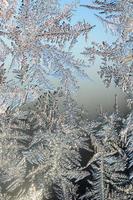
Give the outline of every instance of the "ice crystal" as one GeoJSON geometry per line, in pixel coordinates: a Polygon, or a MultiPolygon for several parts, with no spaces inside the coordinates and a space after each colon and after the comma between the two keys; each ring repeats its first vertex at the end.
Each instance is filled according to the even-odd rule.
{"type": "Polygon", "coordinates": [[[111,44],[109,44],[105,41],[104,40],[102,44],[98,44],[94,42],[92,43],[92,47],[86,48],[84,52],[82,53],[89,57],[89,61],[94,61],[98,55],[101,59],[102,64],[101,69],[99,73],[102,79],[103,77],[105,82],[106,86],[109,86],[112,80],[114,81],[115,85],[123,89],[124,92],[126,92],[128,98],[128,102],[131,106],[133,99],[133,65],[132,67],[133,59],[133,55],[132,48],[133,42],[132,38],[133,30],[133,17],[132,12],[133,6],[133,2],[129,0],[125,1],[121,0],[123,1],[94,1],[94,6],[88,5],[84,6],[90,9],[95,9],[99,11],[102,10],[102,12],[99,12],[99,15],[96,15],[100,20],[106,27],[108,29],[112,31],[117,33],[118,37],[116,41],[111,44]],[[100,16],[105,13],[105,17],[100,16]]]}
{"type": "MultiPolygon", "coordinates": [[[[66,43],[71,49],[79,37],[82,33],[87,39],[87,33],[94,27],[89,24],[84,22],[79,22],[72,26],[70,20],[72,17],[72,10],[75,6],[74,4],[65,6],[62,11],[57,0],[24,0],[20,1],[4,0],[0,0],[0,11],[0,109],[0,199],[3,200],[71,200],[121,200],[119,199],[131,200],[133,196],[133,175],[132,171],[133,165],[133,115],[132,111],[124,118],[120,117],[117,101],[117,94],[115,97],[114,113],[110,115],[100,112],[99,118],[93,121],[88,121],[86,112],[77,106],[76,102],[71,98],[71,89],[77,86],[77,80],[75,74],[77,71],[84,75],[83,68],[87,65],[81,60],[75,59],[70,51],[65,48],[66,43]],[[49,89],[50,79],[51,74],[58,75],[62,86],[55,90],[49,89]]],[[[102,64],[99,74],[104,78],[105,85],[109,86],[113,78],[116,85],[123,89],[128,96],[128,100],[131,104],[133,100],[132,41],[132,8],[133,4],[132,0],[125,1],[99,1],[95,0],[93,5],[85,5],[85,7],[99,11],[98,17],[108,29],[118,34],[119,38],[111,45],[103,41],[103,44],[92,43],[93,47],[86,48],[83,53],[90,57],[90,61],[94,61],[97,56],[101,56],[102,64]],[[100,16],[104,14],[105,18],[100,16]]]]}
{"type": "Polygon", "coordinates": [[[89,175],[85,176],[85,179],[87,179],[86,188],[86,192],[79,199],[97,199],[101,200],[105,199],[109,200],[114,199],[123,199],[130,200],[133,194],[132,179],[131,165],[132,161],[131,157],[133,152],[132,149],[132,112],[130,115],[124,122],[122,118],[116,113],[115,113],[110,116],[105,115],[99,118],[99,121],[91,124],[92,130],[90,134],[91,143],[94,150],[94,154],[89,160],[84,170],[90,172],[89,175]]]}
{"type": "MultiPolygon", "coordinates": [[[[109,200],[114,199],[118,200],[121,199],[129,200],[133,198],[132,175],[132,146],[133,142],[132,137],[132,108],[131,112],[127,118],[123,119],[119,116],[117,102],[115,102],[115,112],[109,116],[105,114],[101,113],[100,117],[97,121],[91,122],[88,128],[90,135],[90,141],[92,148],[93,153],[91,157],[88,151],[88,162],[84,170],[91,173],[82,179],[82,183],[86,184],[86,188],[83,193],[79,199],[85,200],[86,199],[105,199],[109,200]]],[[[92,47],[89,47],[84,50],[83,54],[87,56],[90,62],[94,62],[97,57],[101,57],[101,64],[100,71],[98,72],[101,78],[104,78],[104,82],[107,87],[111,85],[112,79],[115,83],[115,85],[121,88],[127,94],[128,102],[131,106],[133,99],[133,68],[132,63],[133,59],[132,54],[132,20],[132,10],[133,2],[129,0],[130,1],[99,1],[95,0],[93,4],[85,5],[81,5],[87,8],[92,9],[99,11],[99,15],[96,15],[103,23],[107,28],[118,35],[118,39],[113,43],[109,45],[105,40],[100,44],[92,41],[92,47]],[[100,15],[104,14],[103,17],[100,15]]]]}
{"type": "MultiPolygon", "coordinates": [[[[40,199],[50,199],[56,196],[60,199],[65,199],[69,200],[76,196],[76,187],[74,184],[74,180],[80,180],[84,175],[81,170],[81,156],[79,150],[84,148],[87,149],[86,140],[86,134],[78,124],[76,126],[76,121],[72,123],[68,124],[67,118],[68,118],[66,109],[65,107],[65,112],[62,110],[65,100],[62,100],[62,107],[60,99],[63,97],[60,91],[52,93],[48,92],[41,96],[35,101],[29,104],[25,104],[18,108],[9,108],[5,114],[1,115],[1,153],[0,176],[2,191],[2,195],[6,195],[6,199],[40,199]],[[34,193],[30,192],[34,189],[34,193]]],[[[74,116],[73,111],[68,113],[74,116]]]]}
{"type": "Polygon", "coordinates": [[[0,53],[0,63],[5,65],[7,78],[4,87],[1,88],[1,93],[6,93],[6,97],[10,98],[10,104],[15,101],[19,104],[23,103],[29,98],[35,98],[38,94],[39,90],[49,89],[51,87],[50,80],[50,76],[55,74],[58,75],[60,81],[65,90],[67,90],[71,87],[77,87],[77,82],[75,78],[75,72],[77,71],[84,74],[83,68],[87,65],[81,60],[75,59],[72,53],[65,51],[63,47],[67,42],[71,48],[81,34],[87,37],[88,32],[93,28],[90,24],[83,22],[79,22],[72,26],[70,22],[72,15],[72,10],[75,6],[74,4],[70,5],[66,5],[62,11],[59,6],[58,1],[54,0],[42,1],[31,1],[26,1],[2,1],[1,16],[0,39],[1,50],[0,53]],[[11,15],[9,19],[2,17],[6,13],[6,9],[8,10],[12,9],[13,15],[11,15]],[[8,63],[6,63],[6,59],[8,59],[8,63]],[[10,94],[14,94],[11,98],[10,94]],[[14,97],[16,98],[14,101],[14,97]]]}
{"type": "Polygon", "coordinates": [[[35,0],[11,1],[1,0],[0,3],[0,93],[0,106],[1,104],[0,116],[0,198],[5,200],[12,199],[22,200],[31,199],[38,200],[55,198],[69,200],[76,196],[77,188],[74,183],[76,179],[80,179],[82,173],[80,169],[81,165],[81,158],[79,150],[82,148],[87,148],[84,141],[84,133],[77,122],[76,113],[78,110],[70,95],[70,89],[77,86],[77,81],[75,76],[75,72],[79,72],[83,75],[85,75],[83,68],[87,66],[83,61],[75,58],[69,50],[67,51],[64,45],[68,44],[71,49],[81,34],[87,39],[88,32],[92,29],[91,24],[78,22],[74,25],[71,25],[72,11],[75,5],[67,5],[61,10],[58,0],[47,0],[49,1],[35,0]],[[63,89],[47,91],[51,88],[50,81],[50,76],[57,74],[63,89]]]}

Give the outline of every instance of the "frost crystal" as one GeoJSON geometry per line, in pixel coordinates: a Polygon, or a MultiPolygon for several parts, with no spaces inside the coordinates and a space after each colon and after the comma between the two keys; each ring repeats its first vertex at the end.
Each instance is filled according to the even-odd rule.
{"type": "Polygon", "coordinates": [[[81,34],[87,37],[88,32],[93,28],[90,24],[83,22],[84,23],[79,22],[72,26],[70,22],[72,15],[72,10],[75,5],[66,5],[63,10],[60,9],[58,1],[54,0],[42,1],[43,0],[35,1],[26,0],[24,1],[2,1],[0,35],[0,62],[6,69],[5,73],[7,78],[5,83],[0,92],[4,95],[6,90],[6,97],[10,98],[10,104],[15,101],[19,104],[26,102],[28,98],[32,99],[39,95],[40,90],[48,89],[52,87],[51,82],[51,76],[56,75],[60,81],[62,86],[66,91],[70,89],[70,87],[77,87],[77,82],[75,78],[75,71],[84,74],[83,68],[86,67],[84,61],[76,59],[73,57],[72,53],[65,51],[64,44],[68,43],[71,48],[81,34]],[[13,13],[10,17],[3,17],[11,8],[13,13]],[[10,94],[14,94],[11,98],[10,94]]]}
{"type": "MultiPolygon", "coordinates": [[[[131,200],[133,196],[133,113],[132,109],[130,114],[124,118],[120,117],[117,101],[117,94],[115,97],[114,113],[110,115],[100,112],[100,116],[95,121],[87,121],[87,114],[83,109],[78,107],[76,103],[71,96],[71,90],[77,86],[76,71],[85,76],[83,69],[86,65],[83,60],[75,59],[70,51],[80,35],[84,35],[86,39],[89,31],[94,27],[89,24],[84,22],[79,22],[72,26],[70,21],[72,17],[72,10],[76,5],[66,5],[62,11],[57,0],[22,0],[18,1],[6,0],[0,0],[0,113],[0,200],[7,200],[113,200],[131,200]],[[51,89],[51,76],[57,75],[62,87],[51,89]],[[65,45],[70,46],[68,51],[65,45]]],[[[98,17],[108,29],[119,36],[118,40],[111,45],[106,42],[99,44],[93,42],[92,47],[86,48],[83,54],[88,56],[90,61],[94,61],[97,56],[101,57],[102,63],[101,69],[99,73],[108,87],[112,81],[126,92],[130,106],[133,101],[133,77],[132,54],[132,14],[133,0],[105,1],[96,0],[92,5],[85,5],[85,7],[99,11],[98,17]],[[104,13],[104,17],[100,16],[104,13]]]]}
{"type": "Polygon", "coordinates": [[[72,11],[75,5],[67,5],[61,10],[58,0],[24,0],[16,1],[0,0],[0,107],[0,196],[1,200],[37,200],[57,198],[63,200],[72,200],[76,195],[77,188],[74,182],[79,179],[82,173],[80,169],[81,165],[81,157],[79,151],[82,148],[86,148],[84,134],[81,128],[77,122],[76,114],[78,109],[71,97],[70,92],[72,89],[77,87],[76,72],[86,75],[83,68],[87,66],[83,60],[75,59],[69,50],[76,43],[79,36],[82,35],[87,39],[88,32],[93,28],[90,24],[78,22],[74,25],[71,25],[72,11]],[[53,75],[58,76],[62,89],[53,90],[51,79],[53,75]],[[67,51],[65,45],[70,46],[67,51]]]}
{"type": "Polygon", "coordinates": [[[121,0],[119,1],[94,1],[94,5],[83,5],[86,7],[90,9],[95,9],[99,11],[99,15],[96,15],[101,22],[106,26],[107,30],[110,30],[114,32],[118,35],[118,39],[113,43],[111,45],[104,41],[103,42],[102,44],[98,44],[94,42],[92,43],[92,47],[86,48],[84,52],[82,53],[87,56],[88,56],[90,61],[94,61],[98,55],[101,59],[102,64],[101,69],[99,73],[102,79],[103,77],[105,82],[106,86],[109,86],[112,80],[114,81],[115,85],[121,88],[127,94],[128,100],[129,105],[131,106],[133,101],[133,56],[132,48],[133,44],[133,16],[132,12],[133,8],[133,3],[131,0],[125,1],[126,0],[121,0]],[[100,17],[103,13],[105,17],[100,17]]]}

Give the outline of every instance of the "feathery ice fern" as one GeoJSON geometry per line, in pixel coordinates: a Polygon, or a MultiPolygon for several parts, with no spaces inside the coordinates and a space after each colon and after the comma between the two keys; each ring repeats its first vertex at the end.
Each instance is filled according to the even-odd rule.
{"type": "MultiPolygon", "coordinates": [[[[84,62],[79,60],[75,60],[71,53],[64,50],[64,44],[69,44],[70,48],[74,45],[79,35],[83,34],[87,38],[87,33],[93,28],[89,24],[80,22],[75,25],[71,26],[70,20],[72,16],[72,11],[73,5],[67,6],[61,11],[57,0],[49,0],[45,1],[41,0],[29,0],[15,1],[1,0],[0,11],[0,92],[0,102],[1,110],[5,109],[0,115],[0,200],[66,200],[131,200],[133,196],[133,115],[132,111],[127,118],[123,119],[116,112],[110,116],[106,115],[102,115],[98,120],[89,122],[85,119],[83,120],[81,110],[77,108],[69,93],[70,86],[76,86],[75,71],[85,74],[81,68],[87,66],[84,62]],[[49,88],[48,81],[50,74],[57,74],[63,87],[63,90],[51,91],[44,92],[49,88]],[[85,166],[84,149],[88,161],[85,166]]],[[[105,20],[98,14],[98,18],[108,25],[108,27],[120,34],[120,38],[111,46],[104,41],[101,45],[94,43],[92,48],[87,48],[83,53],[89,55],[91,60],[94,60],[97,55],[102,57],[103,66],[101,68],[100,75],[105,77],[105,82],[108,86],[113,78],[117,86],[122,87],[127,94],[130,101],[132,104],[132,54],[131,50],[132,40],[132,0],[124,1],[95,1],[95,5],[85,6],[92,9],[101,10],[100,14],[106,15],[105,20]]]]}
{"type": "Polygon", "coordinates": [[[35,98],[40,95],[40,90],[50,89],[51,85],[51,76],[58,75],[58,79],[60,80],[62,86],[66,90],[70,89],[70,87],[77,87],[77,82],[75,77],[75,73],[85,74],[83,69],[87,66],[83,60],[75,59],[71,52],[65,51],[64,45],[67,43],[71,48],[81,34],[86,38],[88,33],[92,28],[90,24],[83,22],[84,23],[79,22],[75,25],[71,25],[70,20],[72,17],[72,11],[75,6],[74,4],[65,6],[64,9],[61,9],[57,0],[49,0],[45,1],[39,0],[27,0],[11,1],[1,0],[0,15],[0,70],[4,71],[4,75],[0,73],[0,93],[2,94],[1,101],[7,102],[7,107],[11,104],[19,104],[26,102],[30,98],[35,98]],[[9,16],[8,12],[14,12],[9,16]],[[6,77],[6,82],[5,80],[2,76],[6,77]],[[6,61],[8,58],[8,64],[6,61]]]}
{"type": "Polygon", "coordinates": [[[34,194],[36,196],[35,200],[53,199],[55,195],[57,199],[71,200],[76,194],[77,189],[74,183],[76,179],[80,179],[84,174],[81,170],[81,157],[79,151],[81,149],[86,148],[86,141],[85,134],[79,126],[75,123],[67,124],[65,118],[65,112],[60,109],[59,104],[61,97],[61,92],[47,92],[29,105],[23,105],[15,110],[9,108],[6,113],[1,116],[1,154],[0,177],[1,195],[7,199],[18,199],[22,200],[31,199],[34,194]]]}
{"type": "Polygon", "coordinates": [[[130,107],[131,107],[133,99],[133,53],[132,49],[133,43],[133,11],[132,13],[133,7],[133,1],[131,0],[106,1],[96,1],[98,0],[94,1],[94,5],[83,5],[88,8],[96,10],[100,13],[97,15],[96,13],[96,15],[101,22],[105,25],[107,29],[112,31],[115,32],[118,38],[116,41],[111,44],[109,44],[105,41],[104,40],[102,44],[99,44],[94,42],[92,43],[92,47],[86,48],[83,53],[84,55],[88,57],[90,61],[95,61],[96,57],[100,57],[101,61],[100,71],[98,72],[103,79],[107,87],[108,87],[113,79],[114,84],[117,86],[121,88],[126,93],[130,107]],[[104,17],[101,16],[103,15],[104,17]]]}
{"type": "Polygon", "coordinates": [[[89,24],[79,22],[72,26],[70,22],[74,5],[66,6],[61,10],[57,0],[50,0],[46,1],[38,0],[25,0],[15,1],[1,0],[0,5],[0,96],[1,113],[0,117],[0,191],[1,199],[8,200],[21,199],[25,200],[34,198],[39,200],[55,198],[69,200],[73,198],[76,194],[76,189],[74,181],[82,175],[80,168],[80,159],[79,149],[84,147],[83,132],[74,119],[75,113],[69,93],[70,86],[75,87],[77,83],[75,76],[75,71],[84,74],[83,68],[87,65],[81,60],[76,60],[70,52],[65,51],[64,44],[68,43],[71,48],[80,35],[85,35],[85,39],[88,33],[93,27],[89,24]],[[61,100],[61,96],[60,92],[48,92],[41,94],[50,87],[48,79],[52,74],[57,74],[65,92],[64,95],[65,100],[61,100]],[[63,101],[63,105],[60,107],[61,101],[63,101]],[[64,110],[61,109],[64,105],[64,110]]]}
{"type": "Polygon", "coordinates": [[[133,143],[132,136],[133,132],[132,121],[132,113],[123,121],[116,112],[110,116],[105,115],[95,122],[92,122],[89,127],[90,133],[90,139],[94,154],[89,160],[86,166],[82,170],[89,173],[89,175],[85,176],[83,182],[85,182],[86,187],[86,191],[84,193],[79,199],[84,200],[110,200],[114,199],[121,200],[119,199],[131,200],[133,196],[133,190],[132,183],[133,179],[132,174],[132,157],[133,151],[132,147],[133,143]]]}

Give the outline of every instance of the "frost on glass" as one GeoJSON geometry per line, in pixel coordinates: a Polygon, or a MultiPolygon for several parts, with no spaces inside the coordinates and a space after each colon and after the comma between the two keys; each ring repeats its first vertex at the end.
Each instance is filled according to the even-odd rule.
{"type": "Polygon", "coordinates": [[[76,4],[67,5],[61,10],[58,1],[54,0],[42,1],[43,0],[33,1],[35,0],[11,1],[1,0],[0,3],[0,107],[0,196],[1,200],[20,200],[26,200],[33,199],[37,200],[50,199],[54,198],[63,200],[68,200],[76,198],[77,187],[74,180],[81,178],[83,174],[81,170],[81,157],[79,150],[83,148],[87,148],[85,134],[77,121],[80,117],[80,109],[76,105],[70,94],[71,90],[77,86],[76,72],[86,75],[83,68],[87,66],[83,60],[75,59],[70,50],[77,41],[78,37],[82,35],[87,39],[87,34],[93,27],[89,24],[85,22],[79,22],[72,26],[70,21],[76,4]],[[57,75],[58,77],[60,88],[52,87],[50,76],[57,75]],[[69,46],[67,51],[64,45],[69,46]]]}
{"type": "Polygon", "coordinates": [[[90,61],[94,61],[98,55],[101,59],[101,70],[99,71],[100,77],[104,79],[105,86],[109,86],[113,79],[114,84],[119,87],[127,94],[129,104],[131,107],[133,100],[133,48],[132,50],[133,43],[133,1],[131,0],[120,0],[118,1],[95,1],[91,4],[87,5],[81,5],[90,9],[98,10],[98,14],[95,16],[102,22],[105,27],[107,31],[110,31],[116,34],[117,40],[111,44],[109,44],[105,41],[102,42],[102,44],[98,44],[95,42],[92,43],[92,47],[87,47],[82,54],[87,55],[90,61]]]}
{"type": "Polygon", "coordinates": [[[103,24],[107,29],[117,36],[117,40],[111,44],[104,40],[101,44],[92,41],[92,46],[85,48],[83,55],[87,56],[93,64],[97,57],[100,57],[101,61],[100,71],[98,73],[103,80],[106,86],[109,87],[112,81],[127,94],[127,100],[131,109],[129,115],[124,118],[120,117],[117,100],[117,94],[115,98],[114,113],[110,115],[101,112],[99,118],[95,121],[90,123],[88,130],[90,130],[90,139],[93,151],[92,157],[88,156],[90,158],[83,170],[90,172],[82,182],[87,186],[80,198],[82,200],[88,199],[111,200],[113,199],[118,200],[122,199],[129,200],[133,198],[133,176],[132,171],[133,163],[132,159],[133,155],[133,137],[132,139],[133,131],[132,105],[133,99],[133,67],[132,44],[133,22],[133,17],[132,13],[133,5],[133,1],[96,1],[91,4],[89,1],[87,5],[80,5],[89,9],[97,10],[99,14],[95,15],[103,24]]]}
{"type": "Polygon", "coordinates": [[[75,4],[67,5],[61,10],[59,7],[58,1],[54,0],[42,1],[30,1],[2,1],[1,6],[1,14],[0,19],[1,23],[0,30],[0,42],[1,48],[0,53],[1,57],[0,58],[1,70],[5,70],[6,81],[1,88],[1,92],[3,95],[3,99],[8,96],[9,103],[13,103],[14,101],[20,105],[29,99],[34,98],[39,95],[40,90],[48,89],[52,87],[50,80],[50,76],[57,75],[64,90],[68,90],[72,87],[77,87],[77,82],[75,77],[75,73],[85,74],[83,68],[87,66],[83,60],[75,59],[71,52],[65,51],[64,44],[67,44],[71,48],[77,40],[80,35],[83,35],[86,39],[88,33],[92,28],[91,24],[79,22],[72,26],[70,22],[73,12],[71,11],[75,8],[75,4]],[[8,17],[5,14],[12,9],[13,14],[8,17]]]}
{"type": "Polygon", "coordinates": [[[85,177],[83,182],[86,186],[85,192],[79,199],[83,200],[88,199],[110,200],[114,199],[118,200],[123,199],[128,200],[132,199],[133,193],[133,189],[132,185],[133,181],[132,172],[132,157],[133,153],[132,149],[133,143],[132,137],[133,133],[132,118],[132,112],[124,121],[116,112],[109,116],[105,115],[100,117],[97,121],[92,123],[89,129],[91,130],[90,137],[91,143],[93,148],[93,156],[89,160],[87,164],[83,169],[84,170],[91,173],[85,177]],[[84,181],[87,179],[87,182],[84,181]]]}
{"type": "Polygon", "coordinates": [[[85,144],[86,142],[85,133],[81,131],[81,128],[72,124],[68,124],[67,120],[67,114],[61,110],[59,100],[58,93],[51,94],[50,92],[43,95],[29,106],[27,105],[20,107],[19,111],[14,113],[13,110],[8,110],[5,114],[1,116],[1,129],[0,127],[1,135],[1,163],[0,167],[1,171],[0,176],[3,197],[5,195],[6,199],[32,199],[32,198],[41,200],[44,199],[52,199],[57,196],[58,199],[66,199],[70,200],[74,196],[76,196],[77,189],[72,180],[80,179],[84,174],[81,170],[81,157],[79,153],[79,148],[87,148],[85,144]]]}
{"type": "MultiPolygon", "coordinates": [[[[87,114],[82,108],[78,107],[76,103],[71,96],[71,91],[77,87],[77,78],[76,74],[86,75],[84,68],[89,65],[82,60],[75,59],[70,50],[82,34],[86,40],[88,32],[94,27],[85,22],[78,22],[74,25],[70,25],[73,11],[76,7],[75,3],[65,6],[62,10],[57,0],[22,0],[18,1],[6,0],[0,0],[0,200],[113,200],[132,200],[133,194],[133,113],[131,109],[129,115],[122,118],[119,113],[117,98],[116,94],[115,99],[114,112],[110,115],[101,111],[98,118],[92,121],[87,120],[87,114]],[[58,77],[60,87],[52,86],[51,78],[53,75],[58,77]]],[[[98,44],[94,41],[91,47],[86,48],[83,52],[89,59],[93,63],[98,55],[101,59],[102,63],[99,73],[106,86],[110,86],[112,79],[126,94],[131,108],[133,93],[132,54],[132,10],[133,4],[132,0],[106,1],[100,1],[96,0],[91,4],[81,6],[100,12],[97,16],[100,21],[107,27],[105,28],[119,37],[112,45],[103,40],[102,44],[98,44]]]]}

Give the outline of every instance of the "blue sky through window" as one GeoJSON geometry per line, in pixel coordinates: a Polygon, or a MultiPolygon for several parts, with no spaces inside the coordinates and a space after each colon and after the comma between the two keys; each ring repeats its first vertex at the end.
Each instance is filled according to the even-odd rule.
{"type": "MultiPolygon", "coordinates": [[[[109,88],[105,88],[105,86],[97,73],[98,69],[99,71],[100,63],[98,59],[94,65],[90,65],[90,68],[87,69],[88,76],[91,77],[87,80],[84,80],[80,79],[80,87],[79,91],[75,96],[78,101],[80,104],[84,104],[86,106],[90,113],[90,118],[92,118],[96,115],[96,111],[99,104],[103,105],[103,110],[106,111],[113,111],[114,99],[115,94],[119,95],[118,96],[120,110],[124,113],[127,109],[125,105],[126,105],[125,97],[124,95],[119,88],[114,88],[116,87],[112,86],[109,88]]],[[[84,20],[92,25],[96,25],[95,28],[88,33],[88,41],[86,42],[83,36],[78,37],[78,41],[74,46],[72,50],[71,50],[76,57],[85,59],[87,62],[87,59],[81,55],[85,47],[90,47],[92,41],[100,43],[103,41],[106,41],[111,44],[111,43],[115,41],[117,37],[117,35],[113,35],[109,30],[108,33],[103,25],[94,14],[98,14],[98,11],[91,10],[84,7],[78,6],[77,7],[73,12],[73,15],[71,23],[74,24],[78,22],[79,21],[83,22],[83,20],[84,20]]],[[[74,2],[75,1],[65,0],[61,0],[60,5],[62,6],[66,4],[70,4],[74,2]]],[[[93,1],[90,0],[80,0],[80,5],[89,4],[93,1]]]]}

